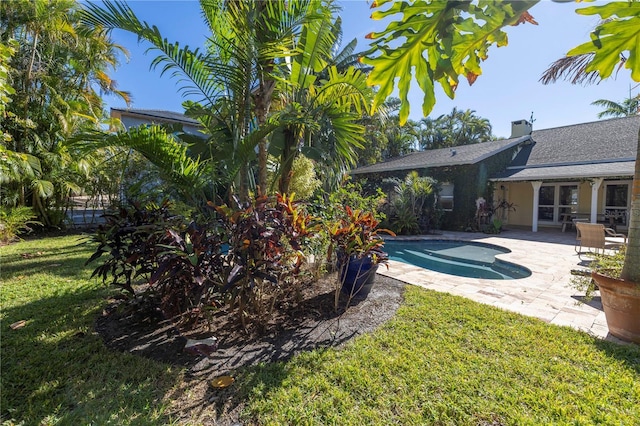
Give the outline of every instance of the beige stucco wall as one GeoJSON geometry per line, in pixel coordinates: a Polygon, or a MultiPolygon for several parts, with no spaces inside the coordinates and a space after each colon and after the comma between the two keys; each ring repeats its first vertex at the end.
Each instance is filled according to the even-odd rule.
{"type": "MultiPolygon", "coordinates": [[[[505,224],[520,226],[531,226],[533,215],[533,188],[530,182],[501,183],[499,182],[495,184],[494,200],[499,200],[506,199],[509,203],[513,203],[516,210],[507,213],[505,224]]],[[[587,181],[573,183],[578,185],[578,204],[577,213],[586,215],[590,214],[591,208],[591,184],[587,181]]],[[[597,211],[599,216],[598,219],[602,220],[601,216],[604,211],[605,203],[604,195],[607,181],[603,182],[598,191],[597,211]]],[[[556,224],[542,223],[538,224],[541,226],[549,225],[554,226],[560,226],[560,219],[556,224]]],[[[630,183],[630,181],[620,181],[626,183],[630,183]]]]}
{"type": "Polygon", "coordinates": [[[494,194],[494,200],[506,199],[507,202],[514,204],[515,211],[511,211],[507,213],[507,217],[504,224],[530,226],[532,222],[533,198],[533,187],[529,182],[519,183],[505,183],[496,185],[496,190],[494,194]],[[500,189],[503,185],[505,190],[500,189]]]}

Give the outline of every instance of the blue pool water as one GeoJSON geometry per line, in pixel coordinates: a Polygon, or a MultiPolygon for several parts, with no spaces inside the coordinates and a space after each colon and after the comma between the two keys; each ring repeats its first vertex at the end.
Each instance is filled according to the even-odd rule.
{"type": "Polygon", "coordinates": [[[386,240],[383,250],[388,253],[390,259],[410,264],[427,269],[456,276],[489,279],[515,279],[528,277],[532,272],[528,269],[516,264],[497,259],[496,255],[510,252],[510,250],[499,246],[475,242],[442,240],[386,240]]]}

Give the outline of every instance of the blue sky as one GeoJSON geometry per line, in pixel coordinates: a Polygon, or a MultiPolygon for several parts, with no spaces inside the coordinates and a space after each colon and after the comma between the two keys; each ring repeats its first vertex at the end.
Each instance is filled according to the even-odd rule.
{"type": "MultiPolygon", "coordinates": [[[[483,73],[471,88],[464,81],[460,84],[455,99],[451,100],[441,91],[436,92],[436,106],[430,117],[436,117],[450,112],[453,108],[474,110],[478,116],[489,119],[497,136],[509,137],[512,120],[529,119],[533,111],[534,129],[544,129],[598,120],[597,115],[601,108],[589,105],[596,99],[607,99],[620,102],[629,97],[633,84],[628,70],[622,69],[616,77],[592,86],[576,86],[563,81],[546,86],[538,82],[543,71],[555,60],[561,57],[573,47],[589,39],[589,32],[597,23],[597,18],[577,15],[575,8],[585,7],[585,3],[557,3],[543,1],[530,10],[539,25],[528,24],[507,28],[509,46],[490,49],[488,60],[482,65],[483,73]]],[[[176,81],[167,75],[161,77],[159,71],[150,71],[149,66],[154,56],[154,52],[144,53],[149,46],[144,43],[138,44],[136,36],[117,30],[113,34],[114,40],[129,50],[130,56],[128,63],[124,61],[113,75],[120,89],[131,91],[133,98],[133,108],[156,109],[182,111],[182,98],[178,92],[176,81]]],[[[190,0],[178,1],[139,0],[128,2],[140,19],[157,26],[165,38],[195,47],[202,46],[208,32],[200,16],[199,2],[190,0]]],[[[360,49],[365,47],[364,36],[370,32],[383,30],[384,24],[370,19],[369,3],[364,0],[341,1],[345,44],[356,36],[360,49]]],[[[410,98],[412,120],[421,118],[421,93],[415,83],[410,98]]],[[[120,99],[107,97],[107,106],[121,108],[126,106],[120,99]]],[[[635,96],[640,88],[634,88],[631,93],[635,96]]]]}

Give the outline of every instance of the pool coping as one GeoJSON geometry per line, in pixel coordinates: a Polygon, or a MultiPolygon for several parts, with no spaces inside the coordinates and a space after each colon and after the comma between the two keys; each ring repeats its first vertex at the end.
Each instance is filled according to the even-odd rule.
{"type": "Polygon", "coordinates": [[[388,268],[382,267],[377,270],[379,274],[430,290],[439,291],[468,298],[475,301],[540,319],[548,323],[561,326],[568,326],[600,338],[620,343],[624,342],[609,334],[598,291],[592,300],[587,303],[579,302],[584,295],[569,285],[571,278],[571,269],[585,269],[586,264],[575,251],[575,235],[549,232],[536,233],[515,230],[506,233],[496,235],[477,233],[443,232],[436,235],[400,236],[387,239],[392,240],[451,240],[465,242],[470,241],[496,245],[509,249],[509,253],[498,254],[496,258],[528,268],[531,272],[530,277],[506,280],[485,279],[462,277],[437,272],[397,261],[389,260],[388,268]]]}

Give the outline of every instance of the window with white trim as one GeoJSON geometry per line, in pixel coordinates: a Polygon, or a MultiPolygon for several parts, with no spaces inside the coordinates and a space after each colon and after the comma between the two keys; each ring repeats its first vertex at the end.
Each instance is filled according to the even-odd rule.
{"type": "Polygon", "coordinates": [[[561,219],[563,214],[572,213],[576,213],[578,206],[578,184],[559,183],[557,184],[543,184],[540,189],[539,196],[538,219],[541,221],[558,223],[561,219]]]}

